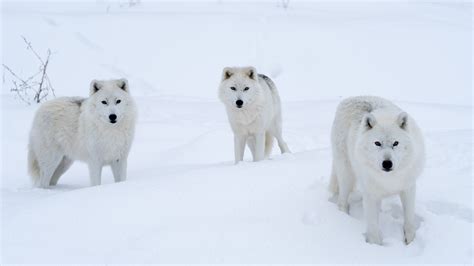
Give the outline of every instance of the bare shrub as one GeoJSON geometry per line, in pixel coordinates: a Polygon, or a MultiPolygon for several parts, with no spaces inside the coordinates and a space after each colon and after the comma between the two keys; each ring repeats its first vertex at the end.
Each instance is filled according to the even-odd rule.
{"type": "Polygon", "coordinates": [[[12,86],[9,90],[16,94],[19,98],[21,100],[29,105],[32,103],[40,103],[44,100],[46,100],[51,93],[55,97],[55,92],[47,72],[51,55],[50,49],[47,50],[44,60],[36,51],[31,44],[24,36],[21,36],[26,45],[27,50],[31,51],[31,52],[37,60],[39,65],[38,67],[38,71],[27,77],[22,77],[5,64],[2,64],[5,70],[10,74],[12,86]]]}

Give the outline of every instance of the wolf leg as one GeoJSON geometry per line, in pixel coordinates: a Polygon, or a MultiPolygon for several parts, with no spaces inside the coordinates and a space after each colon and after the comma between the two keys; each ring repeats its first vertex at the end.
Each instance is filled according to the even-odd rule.
{"type": "Polygon", "coordinates": [[[55,152],[53,151],[49,151],[48,154],[43,154],[40,156],[38,156],[38,161],[40,168],[40,176],[39,183],[34,185],[44,188],[47,188],[50,184],[50,182],[56,170],[60,164],[63,157],[63,155],[55,152]]]}
{"type": "Polygon", "coordinates": [[[275,135],[275,137],[277,140],[279,147],[281,151],[281,153],[291,153],[291,152],[286,143],[283,139],[280,131],[279,134],[275,135]]]}
{"type": "Polygon", "coordinates": [[[101,180],[102,164],[101,164],[96,161],[92,162],[89,162],[88,166],[89,170],[91,186],[96,186],[101,184],[101,180]]]}
{"type": "Polygon", "coordinates": [[[265,143],[265,132],[263,132],[255,134],[255,155],[253,158],[253,160],[254,162],[263,160],[264,159],[265,143]]]}
{"type": "Polygon", "coordinates": [[[328,188],[331,193],[333,193],[333,196],[338,196],[339,192],[339,187],[337,177],[337,175],[335,163],[333,158],[331,174],[330,179],[330,183],[328,188]]]}
{"type": "Polygon", "coordinates": [[[364,193],[363,198],[363,205],[366,222],[367,227],[366,234],[366,242],[374,244],[382,245],[382,239],[378,223],[379,218],[380,200],[372,196],[368,193],[364,193]]]}
{"type": "Polygon", "coordinates": [[[115,182],[119,182],[127,180],[126,179],[127,163],[127,159],[119,159],[115,161],[111,164],[111,166],[115,182]]]}
{"type": "Polygon", "coordinates": [[[412,242],[415,237],[416,232],[415,219],[415,203],[416,187],[414,184],[412,187],[400,193],[400,196],[403,207],[404,213],[404,235],[405,243],[408,244],[412,242]]]}
{"type": "Polygon", "coordinates": [[[286,143],[283,139],[282,134],[282,129],[281,114],[279,114],[275,119],[273,125],[273,126],[270,130],[270,132],[277,140],[281,153],[291,153],[291,152],[286,143]]]}
{"type": "Polygon", "coordinates": [[[352,172],[350,166],[346,160],[340,160],[333,162],[336,164],[335,167],[338,170],[336,175],[337,183],[339,191],[338,196],[338,201],[337,203],[340,210],[349,213],[349,201],[348,203],[349,194],[352,192],[354,184],[354,177],[352,176],[352,172]]]}
{"type": "Polygon", "coordinates": [[[50,181],[50,183],[49,185],[53,186],[57,185],[57,183],[60,178],[70,167],[73,163],[73,160],[70,159],[65,156],[64,155],[59,165],[56,169],[50,181]]]}
{"type": "Polygon", "coordinates": [[[255,154],[256,142],[254,137],[250,136],[247,140],[247,144],[252,154],[252,158],[256,157],[255,156],[255,154]]]}
{"type": "Polygon", "coordinates": [[[241,161],[243,160],[244,153],[246,141],[247,141],[247,137],[242,135],[234,135],[234,148],[235,162],[236,164],[241,161]]]}
{"type": "Polygon", "coordinates": [[[265,140],[264,155],[264,159],[265,159],[269,158],[272,152],[273,148],[273,144],[274,138],[273,134],[269,131],[266,131],[265,134],[265,140]]]}

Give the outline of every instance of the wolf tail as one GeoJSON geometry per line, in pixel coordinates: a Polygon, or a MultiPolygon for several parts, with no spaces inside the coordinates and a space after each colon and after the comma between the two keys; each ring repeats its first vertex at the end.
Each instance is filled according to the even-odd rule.
{"type": "Polygon", "coordinates": [[[271,154],[273,146],[273,141],[274,137],[268,132],[266,132],[265,135],[265,158],[268,158],[271,154]]]}
{"type": "Polygon", "coordinates": [[[265,81],[265,82],[272,92],[275,92],[276,90],[276,86],[274,82],[267,76],[262,74],[258,74],[258,77],[264,81],[265,81]]]}
{"type": "Polygon", "coordinates": [[[339,189],[338,184],[335,168],[334,163],[333,163],[331,175],[328,190],[334,194],[337,194],[339,189]]]}
{"type": "Polygon", "coordinates": [[[34,184],[35,184],[39,181],[40,175],[40,170],[38,162],[35,154],[32,149],[31,145],[29,145],[28,150],[28,172],[31,177],[34,184]]]}

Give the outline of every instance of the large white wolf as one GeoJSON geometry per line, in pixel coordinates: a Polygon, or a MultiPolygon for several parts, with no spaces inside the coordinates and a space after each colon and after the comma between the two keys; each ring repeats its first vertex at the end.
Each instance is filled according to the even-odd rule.
{"type": "Polygon", "coordinates": [[[75,159],[88,163],[91,185],[101,185],[101,173],[103,166],[110,165],[116,182],[126,180],[127,157],[133,140],[136,116],[136,109],[135,104],[129,92],[129,87],[127,79],[117,80],[104,80],[100,81],[94,80],[90,83],[90,98],[70,97],[63,97],[43,103],[36,113],[31,130],[28,151],[28,170],[36,187],[47,187],[51,185],[56,185],[60,177],[72,164],[75,159]]]}
{"type": "Polygon", "coordinates": [[[223,69],[222,78],[219,88],[219,98],[225,105],[229,121],[234,134],[234,142],[235,164],[243,160],[244,153],[246,142],[252,153],[254,161],[259,161],[269,156],[271,152],[273,144],[273,138],[275,137],[282,153],[289,153],[290,151],[282,136],[282,125],[281,104],[277,89],[274,83],[266,76],[258,73],[254,67],[227,67],[223,69]]]}
{"type": "Polygon", "coordinates": [[[348,212],[348,195],[354,188],[355,182],[358,181],[362,190],[364,211],[367,225],[366,241],[370,243],[382,244],[382,239],[378,224],[379,210],[381,201],[384,197],[395,194],[399,194],[404,208],[404,229],[405,243],[409,243],[414,239],[416,230],[415,223],[415,203],[416,179],[421,173],[424,167],[425,158],[423,137],[415,121],[406,113],[389,101],[378,97],[368,97],[361,96],[346,99],[340,103],[337,110],[331,134],[333,161],[330,190],[338,195],[338,205],[341,210],[348,212]]]}

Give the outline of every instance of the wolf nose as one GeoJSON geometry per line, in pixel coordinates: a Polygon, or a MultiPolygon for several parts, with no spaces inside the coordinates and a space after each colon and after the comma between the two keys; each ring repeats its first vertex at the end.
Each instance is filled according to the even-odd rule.
{"type": "Polygon", "coordinates": [[[112,115],[109,115],[109,120],[110,118],[111,123],[115,123],[117,118],[118,117],[114,114],[110,114],[112,115]]]}
{"type": "Polygon", "coordinates": [[[236,101],[236,104],[238,108],[241,108],[243,104],[243,101],[239,99],[239,100],[236,101]]]}
{"type": "Polygon", "coordinates": [[[382,166],[385,172],[386,171],[391,171],[393,165],[392,161],[388,160],[386,160],[382,162],[382,166]]]}

